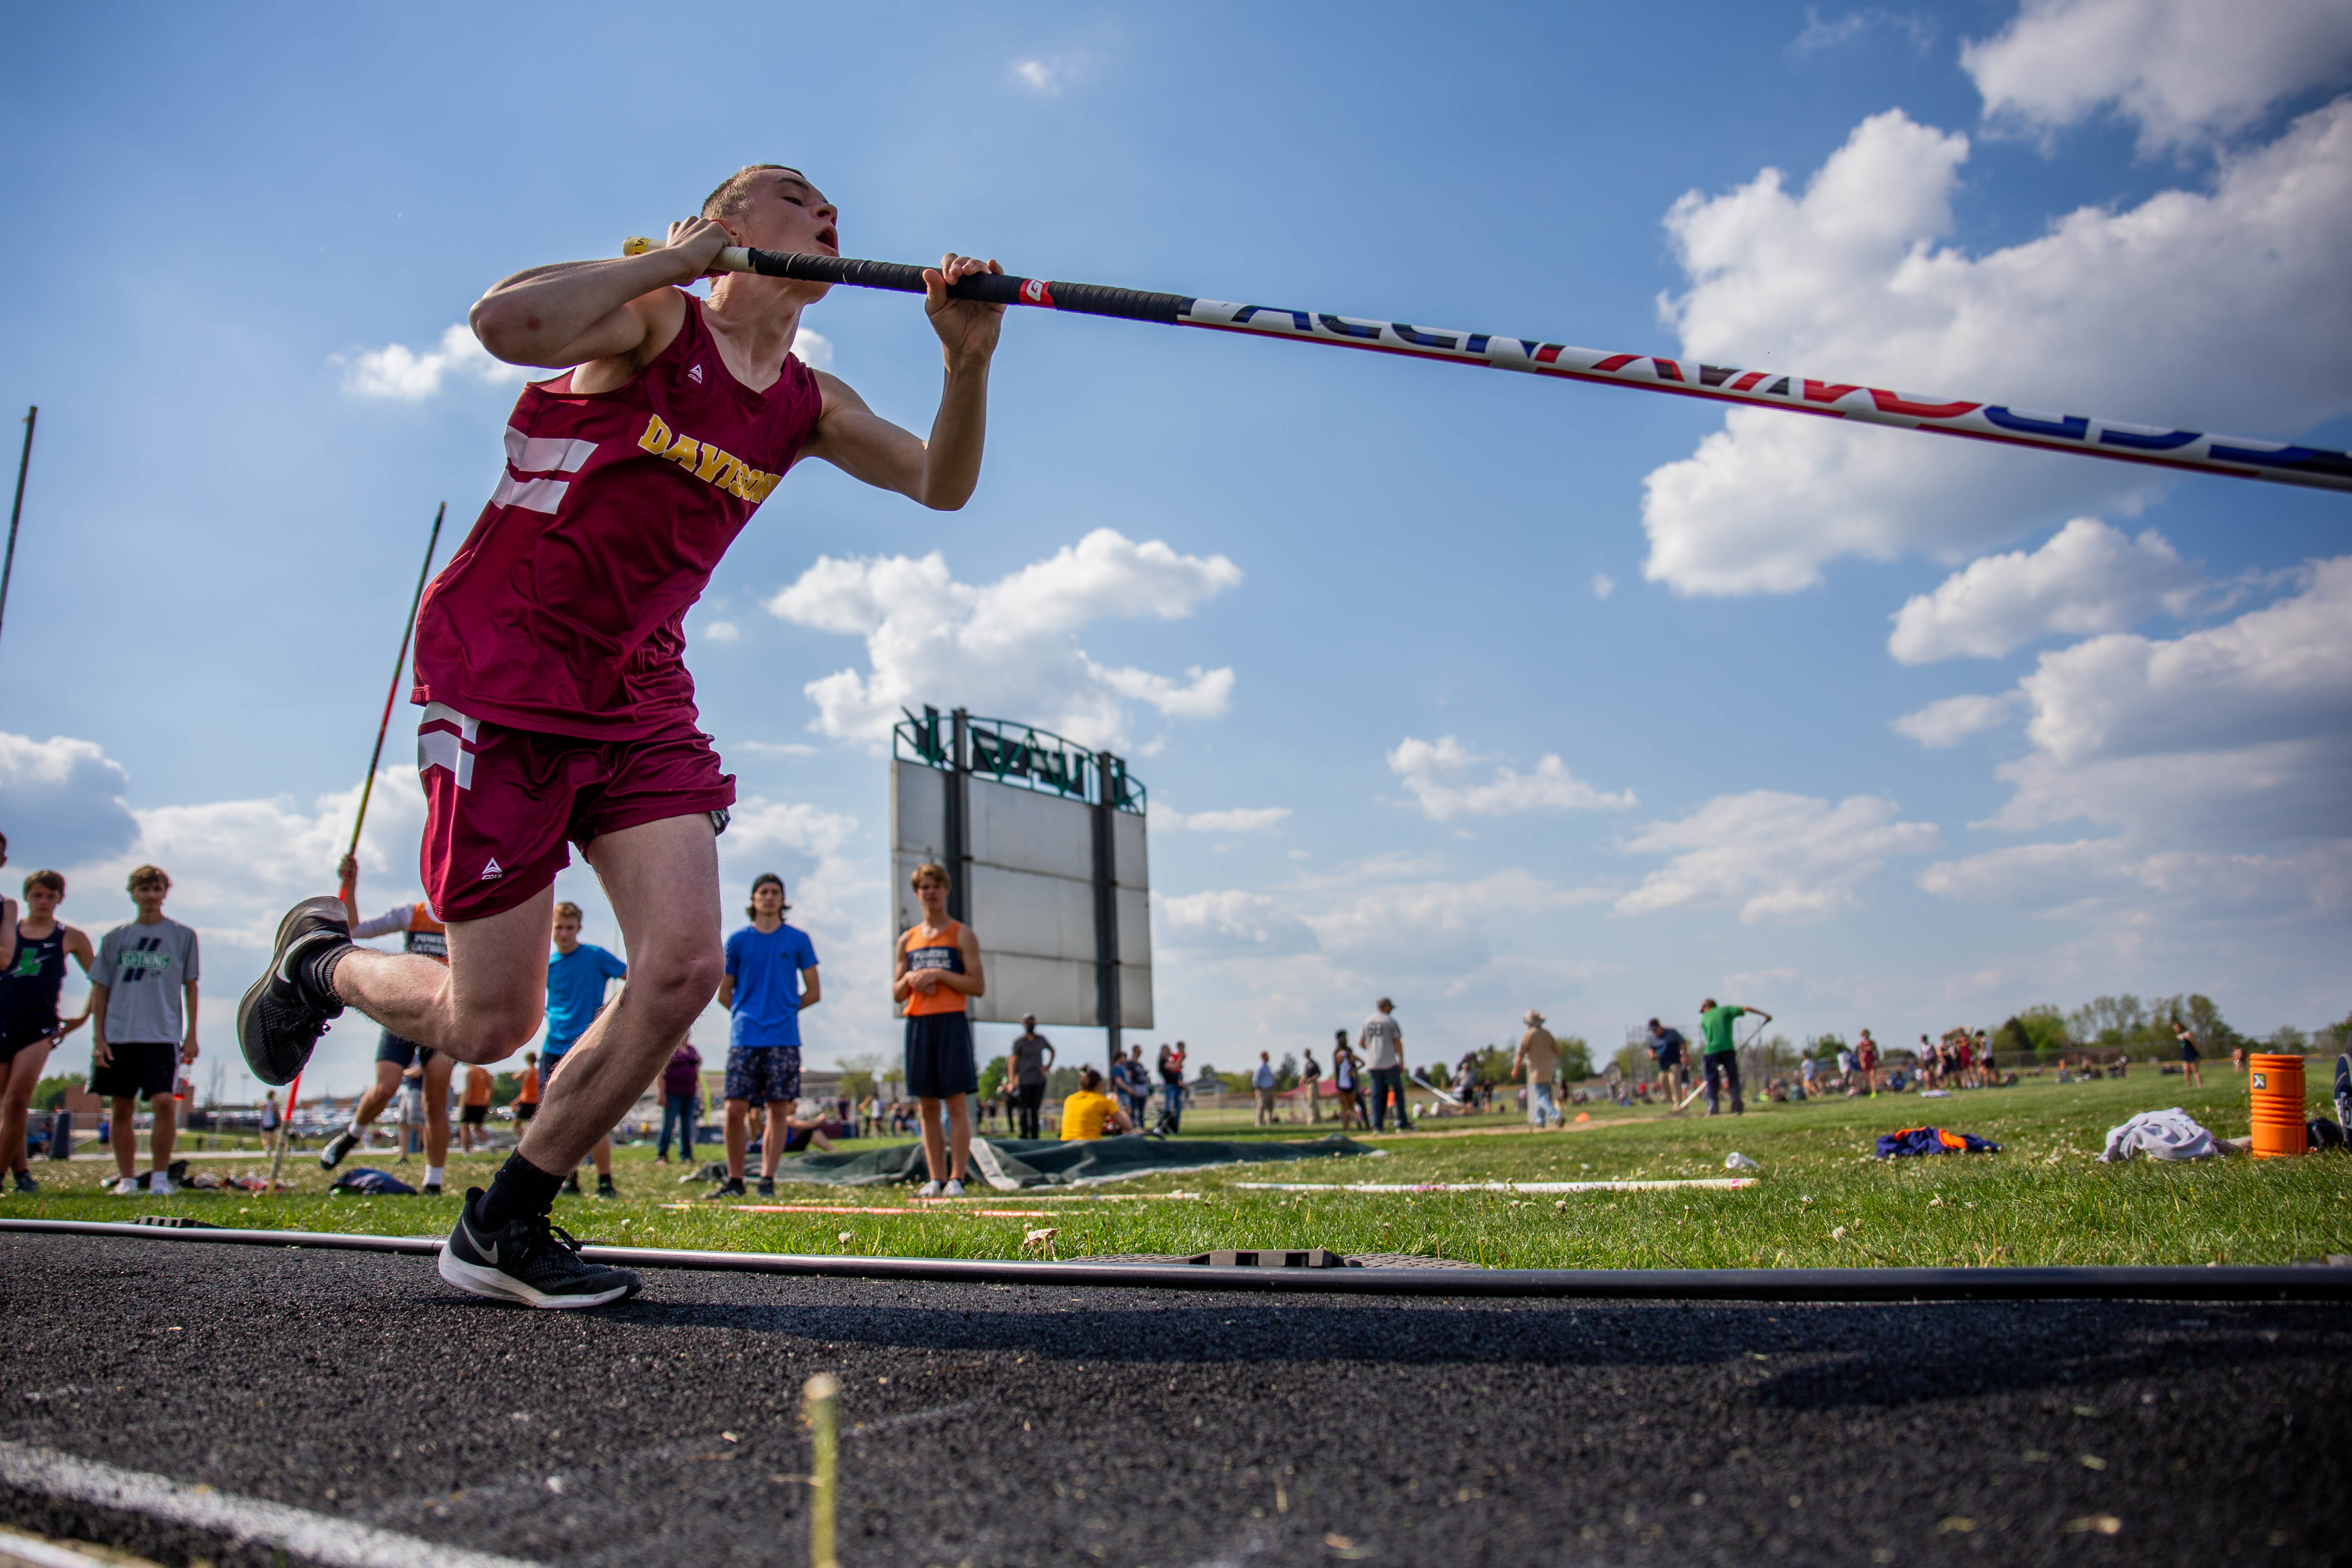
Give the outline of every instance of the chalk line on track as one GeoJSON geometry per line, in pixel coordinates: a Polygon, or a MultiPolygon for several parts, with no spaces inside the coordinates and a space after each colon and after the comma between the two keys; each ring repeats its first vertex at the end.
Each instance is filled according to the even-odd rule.
{"type": "Polygon", "coordinates": [[[136,1514],[177,1525],[228,1534],[236,1542],[262,1542],[299,1558],[342,1568],[541,1568],[528,1561],[453,1547],[304,1510],[178,1482],[160,1475],[126,1469],[22,1444],[0,1442],[0,1483],[51,1497],[136,1514]]]}

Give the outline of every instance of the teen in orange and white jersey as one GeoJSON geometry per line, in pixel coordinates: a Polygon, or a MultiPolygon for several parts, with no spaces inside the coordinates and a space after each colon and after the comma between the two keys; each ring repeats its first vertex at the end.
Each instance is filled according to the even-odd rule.
{"type": "Polygon", "coordinates": [[[906,1083],[917,1100],[929,1177],[919,1197],[961,1196],[969,1168],[971,1129],[971,1103],[978,1087],[968,1008],[969,998],[985,994],[985,983],[979,942],[973,929],[945,912],[950,880],[944,866],[926,861],[913,872],[910,882],[925,913],[922,921],[903,933],[898,942],[892,996],[901,1005],[906,1021],[906,1083]]]}

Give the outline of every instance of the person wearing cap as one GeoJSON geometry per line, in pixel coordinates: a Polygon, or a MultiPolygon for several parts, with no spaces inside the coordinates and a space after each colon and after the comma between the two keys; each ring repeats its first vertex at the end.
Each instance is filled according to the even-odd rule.
{"type": "Polygon", "coordinates": [[[1360,1027],[1358,1042],[1371,1080],[1371,1119],[1374,1131],[1384,1131],[1388,1104],[1392,1097],[1399,1131],[1412,1131],[1407,1117],[1402,1031],[1393,1016],[1394,1003],[1385,996],[1376,1003],[1376,1011],[1360,1027]]]}
{"type": "Polygon", "coordinates": [[[1512,1069],[1514,1079],[1525,1075],[1528,1087],[1528,1114],[1530,1125],[1538,1129],[1562,1122],[1554,1090],[1558,1055],[1557,1040],[1544,1026],[1545,1016],[1532,1008],[1523,1016],[1527,1027],[1518,1045],[1512,1069]]]}
{"type": "Polygon", "coordinates": [[[1036,1016],[1025,1013],[1022,1018],[1023,1033],[1012,1042],[1009,1077],[1014,1087],[1013,1107],[1018,1124],[1012,1135],[1034,1141],[1041,1136],[1039,1120],[1055,1050],[1048,1039],[1036,1032],[1036,1016]]]}

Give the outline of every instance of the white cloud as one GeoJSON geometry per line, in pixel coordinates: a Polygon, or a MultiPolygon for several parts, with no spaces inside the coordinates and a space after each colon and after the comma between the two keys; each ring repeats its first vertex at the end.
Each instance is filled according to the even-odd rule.
{"type": "Polygon", "coordinates": [[[740,628],[732,622],[722,620],[714,620],[704,625],[699,635],[704,640],[721,643],[731,643],[740,640],[740,628]]]}
{"type": "Polygon", "coordinates": [[[1318,945],[1313,931],[1277,900],[1264,894],[1239,890],[1213,890],[1182,895],[1153,894],[1153,925],[1157,943],[1172,950],[1218,956],[1285,957],[1315,951],[1318,945]]]}
{"type": "Polygon", "coordinates": [[[1604,573],[1595,573],[1591,579],[1591,589],[1596,599],[1606,600],[1611,596],[1617,584],[1612,576],[1604,573]]]}
{"type": "Polygon", "coordinates": [[[1630,853],[1668,855],[1671,860],[1614,902],[1618,913],[1637,914],[1682,908],[1738,908],[1743,924],[1819,920],[1857,903],[1862,886],[1881,871],[1889,857],[1922,854],[1936,847],[1940,836],[1934,825],[1901,821],[1893,800],[1857,795],[1833,805],[1827,800],[1770,791],[1717,796],[1680,821],[1654,823],[1622,846],[1630,853]]]}
{"type": "Polygon", "coordinates": [[[2043,655],[2013,696],[2032,709],[2026,732],[2033,752],[1995,770],[2013,795],[1981,827],[2019,833],[2084,822],[2115,829],[2109,837],[2014,846],[1930,867],[1920,885],[1941,896],[1988,900],[2043,912],[2113,911],[2128,925],[2158,917],[2285,919],[2343,911],[2352,865],[2352,555],[2314,563],[2298,593],[2224,624],[2165,641],[2114,633],[2043,655]]]}
{"type": "Polygon", "coordinates": [[[1948,748],[1970,735],[2003,724],[2019,702],[2018,694],[2012,692],[1997,696],[1966,695],[1942,700],[1891,721],[1891,727],[1929,749],[1948,748]]]}
{"type": "Polygon", "coordinates": [[[2075,518],[2038,550],[1982,557],[1949,577],[1931,594],[1912,596],[1895,616],[1888,649],[1901,663],[1920,664],[1959,656],[1998,658],[2053,632],[2078,635],[2125,629],[2160,611],[2183,615],[2204,584],[2203,575],[2152,528],[2133,538],[2095,519],[2075,518]]]}
{"type": "Polygon", "coordinates": [[[1162,807],[1154,807],[1150,814],[1150,825],[1156,831],[1209,833],[1258,832],[1271,830],[1293,814],[1291,807],[1234,808],[1187,814],[1162,807]]]}
{"type": "Polygon", "coordinates": [[[1960,58],[1985,100],[1988,119],[2041,134],[2078,122],[2108,104],[2138,125],[2142,153],[2190,146],[2244,130],[2276,102],[2309,89],[2342,81],[2352,73],[2352,10],[2337,0],[2267,0],[2252,9],[2214,0],[2029,0],[1998,36],[1964,45],[1960,58]]]}
{"type": "Polygon", "coordinates": [[[790,352],[812,368],[818,370],[831,370],[835,362],[835,345],[827,336],[803,326],[798,331],[790,352]]]}
{"type": "Polygon", "coordinates": [[[1169,717],[1212,718],[1224,710],[1234,682],[1232,669],[1192,668],[1182,680],[1131,668],[1106,668],[1087,657],[1076,637],[1093,621],[1118,618],[1179,618],[1242,581],[1242,571],[1224,556],[1186,557],[1158,540],[1139,543],[1104,527],[1053,555],[985,585],[955,582],[941,554],[819,560],[766,603],[770,613],[800,626],[866,638],[869,669],[844,669],[803,688],[818,708],[815,730],[880,744],[901,709],[945,700],[984,712],[1036,722],[1087,745],[1123,743],[1130,702],[1146,703],[1169,717]]]}
{"type": "Polygon", "coordinates": [[[9,852],[18,866],[63,868],[100,859],[125,849],[137,838],[140,826],[121,797],[129,784],[128,773],[93,742],[62,736],[40,742],[27,737],[0,732],[0,822],[10,836],[9,852]]]}
{"type": "Polygon", "coordinates": [[[1450,734],[1432,742],[1407,736],[1388,756],[1389,766],[1418,801],[1424,815],[1442,822],[1461,816],[1496,816],[1535,810],[1629,809],[1636,804],[1633,792],[1603,793],[1572,775],[1558,754],[1544,755],[1531,773],[1522,773],[1507,765],[1498,765],[1486,783],[1469,782],[1473,766],[1494,758],[1471,752],[1450,734]]]}
{"type": "MultiPolygon", "coordinates": [[[[2209,190],[2166,190],[2130,208],[2081,207],[2034,239],[1975,257],[1943,243],[1969,142],[1890,111],[1864,121],[1798,193],[1773,169],[1722,196],[1685,195],[1665,221],[1692,288],[1661,306],[1688,355],[1714,363],[1804,369],[1917,393],[1986,397],[2016,406],[2158,420],[2256,436],[2289,434],[2352,407],[2352,292],[2342,286],[2342,257],[2352,250],[2352,98],[2305,115],[2272,143],[2221,162],[2209,190]]],[[[1824,563],[1849,553],[1885,561],[1913,551],[1956,559],[2084,510],[2132,510],[2159,482],[2143,468],[1736,408],[1689,458],[1655,468],[1646,481],[1647,575],[1687,593],[1789,592],[1818,584],[1824,563]]]]}
{"type": "Polygon", "coordinates": [[[1010,73],[1014,79],[1032,91],[1045,97],[1054,97],[1085,79],[1090,63],[1089,57],[1083,51],[1075,50],[1053,55],[1024,58],[1013,63],[1010,73]]]}
{"type": "Polygon", "coordinates": [[[417,403],[439,393],[444,378],[468,379],[486,384],[519,384],[530,374],[526,368],[504,363],[488,354],[467,326],[461,323],[446,328],[436,349],[417,351],[397,342],[349,356],[334,355],[330,362],[344,366],[344,390],[357,396],[417,403]]]}
{"type": "Polygon", "coordinates": [[[1813,7],[1806,8],[1807,25],[1786,51],[1791,56],[1801,57],[1842,47],[1874,32],[1885,30],[1905,34],[1914,52],[1923,53],[1934,43],[1937,30],[1934,19],[1917,14],[1895,12],[1879,6],[1850,12],[1832,19],[1822,18],[1813,7]]]}

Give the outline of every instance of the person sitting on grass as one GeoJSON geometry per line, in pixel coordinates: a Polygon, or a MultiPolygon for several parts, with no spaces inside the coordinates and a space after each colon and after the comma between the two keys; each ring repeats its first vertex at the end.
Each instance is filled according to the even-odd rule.
{"type": "Polygon", "coordinates": [[[1090,1065],[1081,1069],[1079,1089],[1066,1098],[1062,1110],[1061,1141],[1097,1140],[1106,1136],[1107,1130],[1123,1133],[1134,1131],[1133,1123],[1102,1090],[1104,1079],[1100,1071],[1090,1065]]]}
{"type": "MultiPolygon", "coordinates": [[[[781,1151],[787,1154],[795,1154],[813,1147],[820,1152],[834,1152],[835,1148],[829,1135],[829,1129],[833,1124],[816,1101],[804,1099],[794,1103],[782,1123],[783,1133],[781,1151]]],[[[772,1192],[772,1177],[762,1183],[762,1195],[772,1192]]]]}

